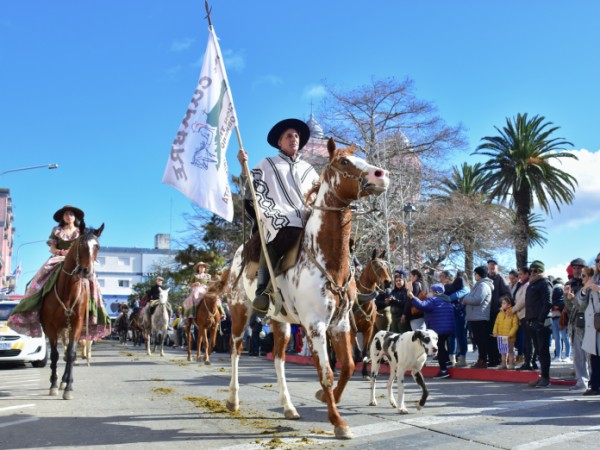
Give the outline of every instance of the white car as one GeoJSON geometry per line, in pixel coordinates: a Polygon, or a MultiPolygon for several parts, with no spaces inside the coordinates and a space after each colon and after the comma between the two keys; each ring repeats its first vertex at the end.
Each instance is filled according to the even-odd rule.
{"type": "Polygon", "coordinates": [[[33,367],[43,367],[47,365],[48,355],[45,335],[39,338],[34,338],[24,335],[20,335],[7,326],[7,321],[10,314],[19,302],[10,300],[8,301],[0,301],[0,363],[7,363],[16,362],[23,363],[28,362],[32,363],[33,367]]]}

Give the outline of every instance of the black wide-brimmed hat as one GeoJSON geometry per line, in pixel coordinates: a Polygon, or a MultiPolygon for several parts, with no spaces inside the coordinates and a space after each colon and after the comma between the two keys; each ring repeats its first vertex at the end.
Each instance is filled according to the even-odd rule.
{"type": "Polygon", "coordinates": [[[273,147],[279,149],[278,142],[282,134],[288,129],[293,129],[297,131],[299,135],[299,150],[305,146],[310,137],[310,129],[306,123],[298,119],[289,118],[281,121],[274,125],[268,134],[267,139],[268,143],[273,147]]]}
{"type": "Polygon", "coordinates": [[[53,218],[58,223],[62,222],[64,214],[67,211],[72,211],[76,218],[81,221],[84,217],[84,212],[80,209],[70,205],[65,205],[54,213],[53,218]]]}

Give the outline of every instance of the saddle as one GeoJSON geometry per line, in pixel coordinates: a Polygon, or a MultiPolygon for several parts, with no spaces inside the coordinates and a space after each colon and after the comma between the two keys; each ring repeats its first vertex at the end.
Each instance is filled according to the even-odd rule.
{"type": "MultiPolygon", "coordinates": [[[[276,276],[280,275],[284,273],[295,265],[299,257],[304,231],[297,236],[293,236],[294,233],[282,228],[273,241],[273,245],[283,250],[283,256],[277,261],[271,261],[276,276]]],[[[255,233],[246,243],[243,255],[243,265],[248,267],[246,273],[249,280],[255,279],[258,268],[260,256],[262,251],[260,237],[259,233],[255,233]]]]}

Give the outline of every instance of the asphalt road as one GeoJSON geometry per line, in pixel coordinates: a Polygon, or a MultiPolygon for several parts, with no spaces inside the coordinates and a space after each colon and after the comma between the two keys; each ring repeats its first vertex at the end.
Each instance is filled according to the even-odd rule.
{"type": "MultiPolygon", "coordinates": [[[[570,392],[565,385],[535,390],[523,384],[427,379],[430,397],[425,409],[417,413],[413,405],[419,397],[418,387],[411,379],[407,384],[409,415],[400,415],[389,404],[385,396],[385,380],[380,377],[378,385],[378,406],[369,407],[369,383],[361,380],[357,373],[349,384],[340,405],[340,411],[354,433],[354,440],[340,441],[334,438],[325,407],[313,397],[318,387],[315,368],[307,366],[287,364],[288,386],[292,399],[302,418],[295,421],[283,419],[272,362],[243,355],[240,368],[241,410],[236,415],[223,410],[230,374],[228,354],[213,354],[211,366],[187,362],[182,350],[169,349],[165,357],[147,356],[138,348],[124,348],[113,342],[95,344],[91,366],[81,365],[74,369],[75,399],[70,401],[48,396],[50,370],[19,366],[0,366],[0,449],[44,448],[197,449],[307,448],[384,449],[437,448],[452,449],[505,448],[526,449],[549,448],[597,448],[600,435],[600,397],[587,397],[570,392]]],[[[64,366],[60,361],[60,375],[64,366]]]]}

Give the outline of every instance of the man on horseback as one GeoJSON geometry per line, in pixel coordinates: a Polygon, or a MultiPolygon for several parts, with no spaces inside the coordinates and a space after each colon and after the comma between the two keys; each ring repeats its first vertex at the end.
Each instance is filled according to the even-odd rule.
{"type": "MultiPolygon", "coordinates": [[[[148,296],[148,306],[147,311],[148,317],[151,317],[153,313],[160,298],[160,291],[162,290],[162,286],[164,282],[164,277],[157,277],[154,285],[150,288],[148,296]]],[[[172,316],[172,309],[171,305],[167,301],[167,307],[169,318],[172,316]]]]}
{"type": "MultiPolygon", "coordinates": [[[[258,206],[261,211],[261,222],[267,246],[268,256],[274,268],[287,249],[282,246],[284,240],[294,242],[300,236],[308,218],[308,209],[305,202],[305,195],[313,188],[313,184],[319,179],[318,174],[310,164],[300,158],[299,152],[308,142],[310,135],[309,127],[302,121],[297,119],[286,119],[275,124],[268,134],[267,139],[268,143],[279,150],[278,156],[264,158],[251,172],[252,180],[256,193],[258,206]]],[[[253,302],[254,311],[260,316],[265,316],[269,306],[269,298],[265,293],[270,280],[265,255],[261,253],[257,277],[256,297],[253,302]]],[[[246,170],[248,155],[241,148],[237,157],[242,167],[242,184],[248,183],[249,175],[246,170]]],[[[245,204],[248,215],[256,217],[252,201],[246,200],[245,204]]]]}

